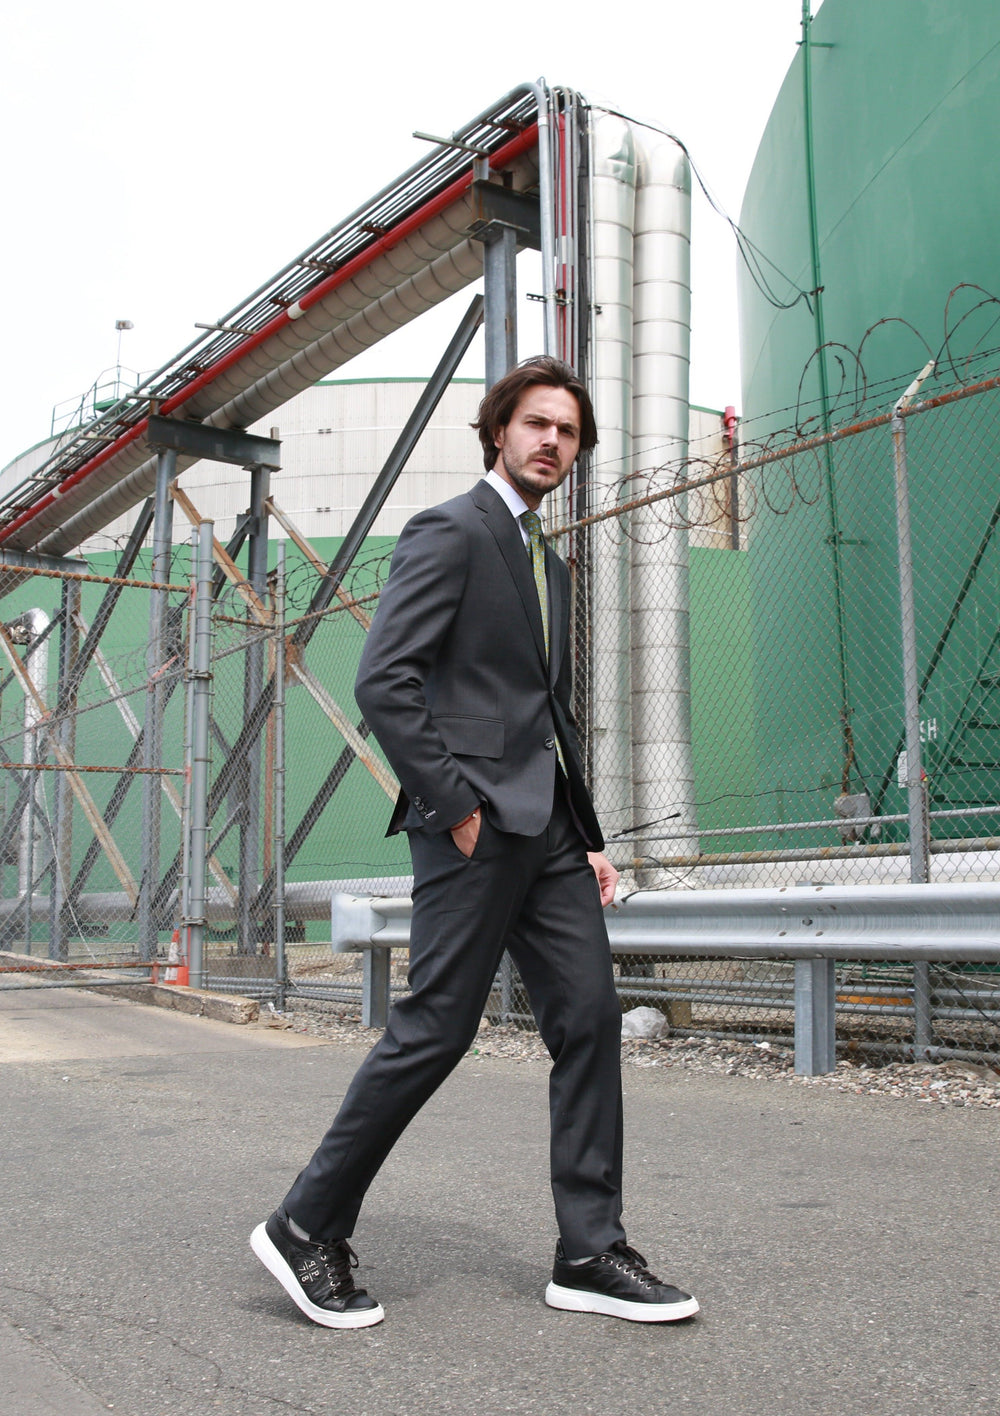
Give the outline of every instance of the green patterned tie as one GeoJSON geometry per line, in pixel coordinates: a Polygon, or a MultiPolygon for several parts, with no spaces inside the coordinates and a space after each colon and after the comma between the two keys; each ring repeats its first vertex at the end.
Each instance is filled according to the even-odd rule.
{"type": "Polygon", "coordinates": [[[537,513],[529,510],[521,514],[521,521],[529,539],[529,549],[542,620],[546,658],[549,654],[549,633],[547,589],[545,566],[544,543],[541,520],[537,513]]]}
{"type": "MultiPolygon", "coordinates": [[[[521,522],[529,538],[529,549],[542,620],[546,660],[549,658],[549,620],[544,545],[541,520],[537,513],[532,511],[526,511],[521,514],[521,522]]],[[[561,746],[556,737],[555,746],[560,766],[565,774],[566,766],[561,746]]]]}

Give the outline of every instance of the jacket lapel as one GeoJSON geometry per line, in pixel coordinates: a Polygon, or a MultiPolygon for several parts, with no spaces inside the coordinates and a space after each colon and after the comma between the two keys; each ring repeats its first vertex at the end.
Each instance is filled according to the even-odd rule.
{"type": "MultiPolygon", "coordinates": [[[[545,646],[538,595],[530,562],[519,527],[501,498],[486,481],[481,480],[468,493],[482,513],[487,526],[494,538],[511,576],[525,612],[540,659],[545,663],[545,646]]],[[[550,624],[553,619],[550,608],[550,624]]]]}

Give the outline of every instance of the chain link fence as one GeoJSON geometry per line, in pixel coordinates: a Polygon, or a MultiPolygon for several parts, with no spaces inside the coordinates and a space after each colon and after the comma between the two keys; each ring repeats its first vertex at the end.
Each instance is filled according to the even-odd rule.
{"type": "MultiPolygon", "coordinates": [[[[596,462],[550,514],[549,537],[573,571],[577,719],[585,762],[624,892],[997,880],[1000,871],[1000,486],[993,467],[1000,384],[985,360],[890,419],[906,380],[857,393],[826,422],[813,408],[741,428],[740,440],[690,448],[687,459],[626,476],[596,462]],[[912,654],[901,610],[897,502],[902,445],[912,543],[912,654]],[[907,740],[906,652],[920,698],[907,740]]],[[[0,742],[4,784],[1,929],[7,979],[29,960],[60,967],[166,972],[172,934],[183,922],[193,689],[192,552],[175,546],[168,586],[153,587],[142,552],[110,579],[24,574],[6,600],[0,742]],[[164,628],[156,663],[150,662],[150,600],[161,595],[164,628]],[[147,722],[156,721],[157,758],[151,762],[147,722]]],[[[267,589],[218,572],[212,595],[204,960],[207,986],[295,1005],[359,1006],[361,958],[330,950],[331,893],[408,894],[410,865],[404,837],[384,835],[397,783],[353,702],[353,677],[399,526],[412,511],[395,491],[332,596],[326,571],[336,544],[272,543],[267,589]]],[[[984,1060],[999,1055],[1000,980],[994,967],[861,962],[838,965],[838,1038],[849,1052],[888,1059],[913,1054],[918,993],[929,998],[930,1029],[921,1046],[984,1060]]],[[[616,961],[623,1006],[655,1005],[677,1033],[791,1041],[794,966],[775,960],[621,958],[616,961]]],[[[487,1012],[493,1021],[530,1025],[530,1011],[515,972],[504,965],[487,1012]]],[[[403,960],[396,961],[395,987],[406,987],[403,960]]]]}
{"type": "Polygon", "coordinates": [[[167,866],[180,847],[184,799],[185,692],[190,567],[183,547],[175,556],[176,581],[161,584],[148,579],[148,560],[133,543],[119,575],[2,569],[7,589],[0,639],[5,665],[0,687],[0,771],[2,775],[0,942],[4,980],[9,984],[24,976],[51,984],[113,976],[117,982],[146,979],[158,953],[155,937],[143,937],[142,915],[177,890],[167,866]],[[150,598],[162,601],[165,631],[156,660],[150,656],[150,598]],[[155,697],[159,727],[155,743],[146,730],[155,697]],[[149,834],[154,808],[159,829],[154,841],[149,834]]]}
{"type": "MultiPolygon", "coordinates": [[[[666,466],[603,489],[573,524],[555,528],[556,542],[575,564],[578,584],[578,659],[588,669],[578,706],[593,786],[626,889],[702,890],[997,880],[1000,744],[998,649],[1000,642],[1000,492],[990,453],[1000,412],[1000,392],[989,368],[965,369],[962,382],[901,410],[894,429],[891,411],[909,380],[863,392],[827,433],[816,409],[800,409],[794,427],[776,433],[744,425],[741,448],[666,466]],[[912,602],[902,609],[897,491],[901,479],[911,538],[901,553],[913,572],[912,602]],[[907,735],[906,669],[915,683],[910,739],[907,735]]],[[[928,1013],[920,1045],[934,1055],[980,1058],[998,1053],[999,981],[994,967],[858,963],[838,966],[838,1039],[846,1051],[889,1057],[913,1055],[921,993],[928,1013]]],[[[776,962],[619,959],[622,996],[662,1007],[675,1027],[749,1040],[789,1039],[793,1025],[794,965],[776,962]]]]}

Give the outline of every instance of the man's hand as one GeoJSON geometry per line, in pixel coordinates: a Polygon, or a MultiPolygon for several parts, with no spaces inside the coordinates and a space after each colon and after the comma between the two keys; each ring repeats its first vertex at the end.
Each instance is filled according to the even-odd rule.
{"type": "Polygon", "coordinates": [[[459,851],[467,858],[471,857],[477,844],[481,822],[481,808],[476,808],[464,821],[451,828],[451,835],[459,851]]]}
{"type": "Polygon", "coordinates": [[[588,852],[588,859],[596,874],[600,890],[601,906],[606,906],[612,902],[614,898],[616,885],[619,878],[619,873],[603,853],[588,852]]]}

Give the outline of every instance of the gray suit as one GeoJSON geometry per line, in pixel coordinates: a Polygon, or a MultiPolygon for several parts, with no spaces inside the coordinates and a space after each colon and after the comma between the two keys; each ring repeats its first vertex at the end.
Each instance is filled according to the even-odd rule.
{"type": "Polygon", "coordinates": [[[603,1252],[625,1234],[621,1226],[620,1016],[596,878],[585,854],[603,843],[581,770],[570,710],[569,579],[565,565],[551,551],[546,554],[551,656],[547,661],[537,591],[519,528],[502,498],[483,480],[468,493],[418,515],[403,530],[361,661],[355,695],[403,788],[388,830],[408,830],[414,869],[409,995],[393,1008],[385,1034],[359,1071],[328,1134],[284,1201],[289,1214],[316,1239],[350,1236],[367,1188],[403,1128],[471,1045],[505,946],[516,960],[553,1063],[550,1091],[552,1184],[560,1232],[568,1258],[603,1252]],[[449,829],[482,803],[480,837],[470,859],[456,848],[449,829]]]}
{"type": "Polygon", "coordinates": [[[400,537],[377,616],[362,656],[356,687],[357,701],[400,779],[403,790],[389,829],[445,831],[484,800],[492,823],[501,830],[522,835],[537,835],[549,821],[557,762],[554,731],[559,736],[575,809],[590,850],[599,850],[603,843],[580,767],[570,715],[569,578],[565,563],[548,551],[550,665],[546,658],[538,595],[519,528],[493,487],[483,480],[468,493],[414,517],[400,537]]]}

